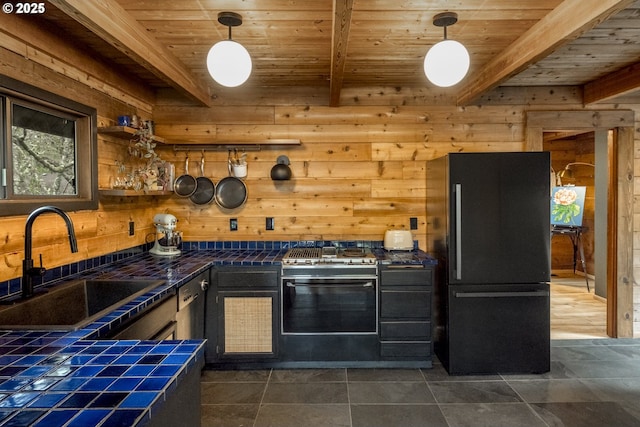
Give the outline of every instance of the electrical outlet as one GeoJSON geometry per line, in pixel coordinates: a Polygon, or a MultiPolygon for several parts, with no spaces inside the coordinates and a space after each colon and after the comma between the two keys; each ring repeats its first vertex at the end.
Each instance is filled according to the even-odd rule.
{"type": "Polygon", "coordinates": [[[418,228],[418,221],[416,217],[411,217],[410,220],[410,229],[413,230],[417,230],[418,228]]]}
{"type": "Polygon", "coordinates": [[[238,222],[237,218],[231,218],[230,221],[230,231],[237,231],[238,229],[238,222]]]}
{"type": "Polygon", "coordinates": [[[267,217],[265,226],[266,230],[270,231],[274,230],[274,218],[272,217],[267,217]]]}
{"type": "Polygon", "coordinates": [[[134,221],[129,221],[129,236],[133,236],[135,233],[135,226],[134,221]]]}

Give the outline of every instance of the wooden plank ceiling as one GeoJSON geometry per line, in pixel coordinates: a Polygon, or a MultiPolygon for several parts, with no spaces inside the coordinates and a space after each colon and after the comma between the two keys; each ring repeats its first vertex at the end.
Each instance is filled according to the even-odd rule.
{"type": "Polygon", "coordinates": [[[472,103],[488,91],[499,86],[579,86],[584,88],[585,103],[594,103],[640,92],[640,0],[330,0],[103,0],[97,2],[82,0],[50,0],[51,6],[43,17],[52,26],[69,34],[69,38],[93,50],[97,56],[116,65],[125,73],[154,89],[177,93],[204,106],[221,94],[240,97],[258,93],[293,93],[302,92],[326,101],[330,106],[339,106],[341,94],[369,91],[375,88],[418,89],[447,94],[460,105],[472,103]],[[443,38],[443,30],[432,25],[433,15],[445,11],[458,12],[458,23],[448,28],[448,37],[462,42],[470,52],[471,68],[465,80],[453,88],[439,89],[428,82],[423,73],[423,60],[428,48],[443,38]],[[233,38],[247,48],[254,62],[251,78],[242,87],[230,89],[220,87],[207,73],[205,61],[208,50],[216,42],[228,37],[228,29],[216,21],[220,11],[232,11],[243,15],[243,24],[233,29],[233,38]]]}

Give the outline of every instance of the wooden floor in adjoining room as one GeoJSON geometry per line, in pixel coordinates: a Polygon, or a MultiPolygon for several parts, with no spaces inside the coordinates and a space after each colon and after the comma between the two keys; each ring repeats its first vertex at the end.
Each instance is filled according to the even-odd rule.
{"type": "Polygon", "coordinates": [[[590,278],[590,293],[587,290],[584,276],[576,275],[570,270],[554,270],[552,275],[550,288],[551,292],[550,304],[551,308],[551,339],[582,339],[607,338],[606,331],[606,302],[594,296],[594,283],[590,278]]]}

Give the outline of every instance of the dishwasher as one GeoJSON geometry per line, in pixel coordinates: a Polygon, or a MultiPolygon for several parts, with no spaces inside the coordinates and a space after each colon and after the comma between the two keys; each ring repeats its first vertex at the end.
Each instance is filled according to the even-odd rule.
{"type": "Polygon", "coordinates": [[[200,274],[195,278],[178,288],[178,311],[176,317],[176,339],[182,340],[187,339],[204,339],[205,307],[205,294],[209,284],[209,270],[200,274]]]}
{"type": "Polygon", "coordinates": [[[176,300],[175,293],[170,293],[166,297],[138,315],[133,317],[119,328],[113,331],[105,338],[109,339],[126,340],[156,340],[175,339],[177,323],[176,320],[176,300]]]}

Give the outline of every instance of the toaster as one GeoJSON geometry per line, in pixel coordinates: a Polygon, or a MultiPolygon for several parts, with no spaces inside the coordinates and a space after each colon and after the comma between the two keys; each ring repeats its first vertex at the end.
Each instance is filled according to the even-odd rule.
{"type": "Polygon", "coordinates": [[[384,250],[404,250],[409,251],[414,249],[413,238],[411,232],[407,230],[386,230],[384,237],[384,250]]]}

